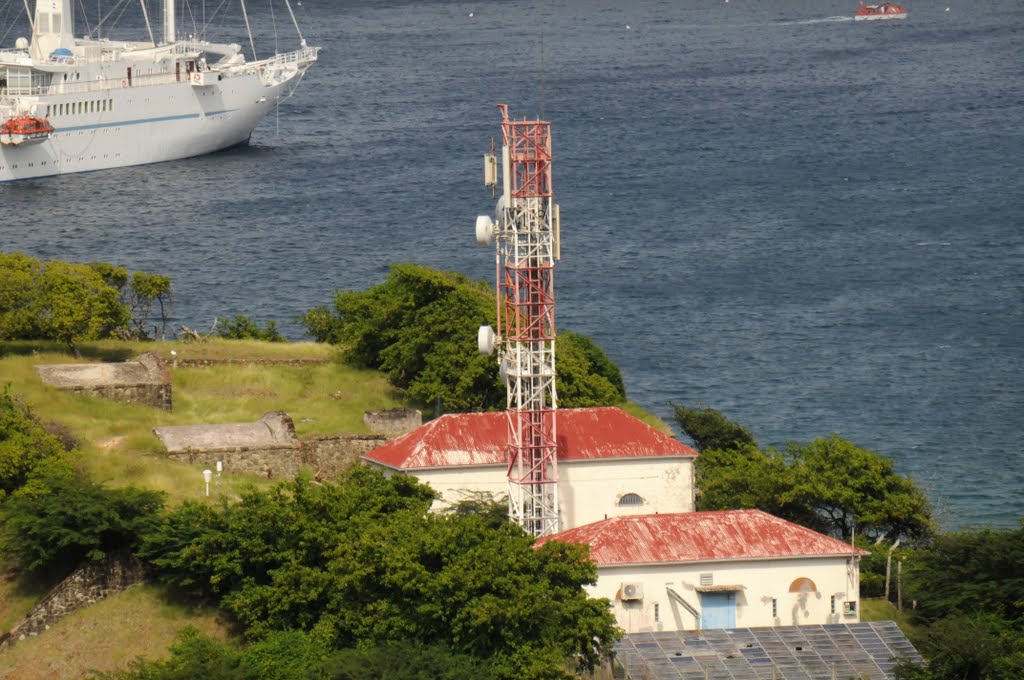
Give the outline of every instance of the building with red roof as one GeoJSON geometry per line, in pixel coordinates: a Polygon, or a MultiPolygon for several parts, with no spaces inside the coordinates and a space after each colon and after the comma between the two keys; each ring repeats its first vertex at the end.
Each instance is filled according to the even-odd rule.
{"type": "Polygon", "coordinates": [[[628,633],[701,629],[859,622],[859,559],[866,551],[755,509],[727,511],[617,516],[538,539],[538,547],[551,540],[587,544],[598,567],[598,583],[589,588],[591,596],[608,598],[620,626],[628,633]]]}
{"type": "MultiPolygon", "coordinates": [[[[616,407],[558,409],[556,426],[561,527],[568,528],[626,514],[691,512],[694,507],[694,461],[698,452],[616,407]]],[[[414,475],[441,493],[440,507],[483,492],[499,497],[507,495],[507,422],[505,412],[446,414],[362,456],[364,460],[396,473],[414,475]]]]}

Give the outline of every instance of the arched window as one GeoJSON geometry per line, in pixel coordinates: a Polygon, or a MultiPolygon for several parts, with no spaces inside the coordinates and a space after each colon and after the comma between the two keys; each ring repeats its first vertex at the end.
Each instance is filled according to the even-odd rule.
{"type": "Polygon", "coordinates": [[[644,504],[643,498],[637,494],[633,493],[627,493],[620,498],[617,504],[620,506],[639,506],[644,504]]]}
{"type": "Polygon", "coordinates": [[[815,583],[810,578],[801,577],[792,582],[789,588],[789,592],[817,592],[815,583]]]}

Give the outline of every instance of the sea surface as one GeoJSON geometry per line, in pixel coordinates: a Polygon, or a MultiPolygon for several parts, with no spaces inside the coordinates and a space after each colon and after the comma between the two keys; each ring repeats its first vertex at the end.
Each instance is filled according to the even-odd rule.
{"type": "MultiPolygon", "coordinates": [[[[751,430],[764,447],[836,434],[889,458],[928,492],[943,527],[1016,527],[1024,513],[1024,4],[1019,0],[909,0],[906,21],[853,22],[856,0],[512,0],[477,2],[292,0],[305,39],[325,49],[296,92],[255,131],[249,147],[178,162],[0,186],[0,250],[78,261],[102,260],[173,277],[176,321],[207,332],[217,316],[245,315],[278,322],[294,340],[304,336],[294,317],[330,301],[335,290],[362,290],[381,282],[394,262],[415,262],[492,281],[495,255],[473,241],[474,218],[494,211],[492,195],[483,185],[482,156],[500,134],[498,102],[508,103],[514,117],[543,117],[554,124],[554,190],[562,211],[563,255],[555,274],[559,328],[588,334],[623,368],[629,398],[672,422],[671,403],[713,407],[751,430]]],[[[296,45],[286,11],[249,0],[257,56],[296,45]]],[[[222,9],[205,32],[199,23],[218,3],[193,1],[178,31],[250,44],[222,9]]]]}

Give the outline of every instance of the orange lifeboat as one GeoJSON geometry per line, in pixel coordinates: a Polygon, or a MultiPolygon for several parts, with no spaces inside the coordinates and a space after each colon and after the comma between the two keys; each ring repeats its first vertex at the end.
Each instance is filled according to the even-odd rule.
{"type": "Polygon", "coordinates": [[[55,129],[46,119],[24,115],[9,118],[0,125],[0,143],[15,146],[22,144],[44,141],[55,129]]]}
{"type": "Polygon", "coordinates": [[[855,20],[907,19],[907,12],[905,8],[897,4],[886,2],[872,5],[861,4],[858,8],[855,14],[855,20]]]}

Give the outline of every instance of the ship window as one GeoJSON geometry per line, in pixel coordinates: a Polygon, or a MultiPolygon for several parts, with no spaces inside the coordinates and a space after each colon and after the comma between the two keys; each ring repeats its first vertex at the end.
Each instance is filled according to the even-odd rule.
{"type": "Polygon", "coordinates": [[[52,32],[57,33],[61,32],[61,24],[62,16],[59,12],[52,15],[52,32]]]}
{"type": "Polygon", "coordinates": [[[618,506],[636,506],[643,505],[644,502],[642,497],[635,493],[626,493],[618,501],[618,506]]]}
{"type": "Polygon", "coordinates": [[[49,13],[40,12],[38,15],[36,28],[39,33],[50,33],[50,17],[49,13]]]}

